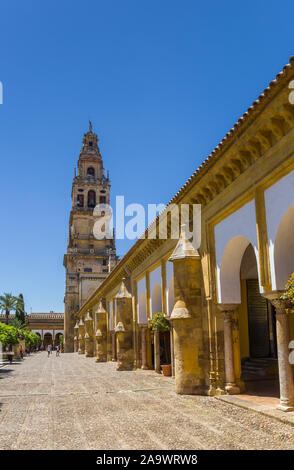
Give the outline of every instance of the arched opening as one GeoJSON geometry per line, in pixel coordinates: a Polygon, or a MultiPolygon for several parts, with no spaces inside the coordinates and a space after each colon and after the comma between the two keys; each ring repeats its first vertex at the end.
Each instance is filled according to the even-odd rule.
{"type": "Polygon", "coordinates": [[[220,267],[218,267],[218,295],[219,303],[226,303],[239,304],[241,301],[240,278],[240,269],[242,258],[246,249],[250,243],[246,237],[242,236],[236,236],[229,241],[224,250],[222,255],[220,267]]]}
{"type": "Polygon", "coordinates": [[[236,383],[241,389],[246,382],[246,391],[255,394],[260,384],[264,385],[264,377],[274,379],[266,383],[266,395],[275,394],[278,390],[277,373],[275,319],[275,312],[271,305],[261,294],[258,269],[258,254],[257,249],[245,236],[236,236],[229,241],[224,250],[218,270],[218,303],[237,305],[233,317],[232,337],[234,353],[234,368],[236,383]]]}
{"type": "Polygon", "coordinates": [[[39,345],[36,347],[41,348],[42,343],[41,338],[41,334],[40,333],[35,331],[35,333],[39,336],[40,342],[39,340],[39,345]]]}
{"type": "Polygon", "coordinates": [[[54,344],[55,348],[56,346],[60,346],[60,336],[63,334],[61,333],[57,333],[55,336],[54,344]]]}
{"type": "Polygon", "coordinates": [[[283,216],[279,225],[275,239],[274,248],[274,261],[276,281],[276,286],[278,290],[283,290],[288,279],[290,275],[294,270],[294,235],[293,237],[294,229],[294,205],[292,205],[286,212],[283,216]]]}
{"type": "Polygon", "coordinates": [[[47,348],[49,344],[53,345],[52,336],[52,334],[48,332],[46,333],[45,333],[43,341],[44,345],[45,350],[47,348]]]}
{"type": "Polygon", "coordinates": [[[95,171],[93,167],[89,167],[87,170],[87,177],[92,178],[96,177],[95,176],[95,171]]]}
{"type": "Polygon", "coordinates": [[[248,329],[248,342],[242,344],[241,357],[248,357],[252,359],[267,358],[276,357],[275,322],[274,313],[270,303],[260,293],[258,278],[257,262],[253,247],[249,244],[242,258],[240,270],[240,276],[242,296],[240,322],[243,327],[241,331],[246,332],[246,325],[244,325],[244,317],[247,316],[248,329]]]}
{"type": "Polygon", "coordinates": [[[279,397],[277,353],[275,319],[275,311],[270,302],[261,295],[258,278],[257,260],[253,246],[249,244],[242,257],[240,269],[241,299],[241,303],[236,313],[235,322],[236,327],[233,331],[235,371],[237,378],[242,373],[241,378],[245,383],[246,393],[250,395],[279,397]]]}
{"type": "Polygon", "coordinates": [[[95,191],[91,190],[88,193],[88,204],[87,202],[88,207],[93,208],[96,206],[96,195],[95,191]]]}
{"type": "Polygon", "coordinates": [[[77,197],[77,207],[84,207],[84,195],[80,194],[77,197]]]}

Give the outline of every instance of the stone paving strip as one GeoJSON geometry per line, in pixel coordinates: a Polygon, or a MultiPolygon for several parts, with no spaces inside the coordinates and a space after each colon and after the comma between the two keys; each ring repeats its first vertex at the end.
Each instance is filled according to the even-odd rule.
{"type": "Polygon", "coordinates": [[[203,396],[182,396],[175,394],[173,379],[157,375],[149,371],[138,371],[116,372],[116,363],[96,363],[94,358],[86,358],[82,355],[72,354],[63,354],[57,357],[53,354],[48,358],[45,352],[26,357],[22,364],[8,365],[0,369],[0,449],[140,449],[149,450],[174,449],[294,449],[294,427],[250,409],[233,406],[229,400],[225,401],[203,396]]]}

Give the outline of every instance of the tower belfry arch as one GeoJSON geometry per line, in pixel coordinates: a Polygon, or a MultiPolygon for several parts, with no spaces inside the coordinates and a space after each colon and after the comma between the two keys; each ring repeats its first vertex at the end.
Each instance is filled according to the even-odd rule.
{"type": "Polygon", "coordinates": [[[74,328],[77,318],[78,311],[89,295],[99,286],[116,264],[117,260],[114,238],[98,240],[93,236],[93,227],[98,215],[92,213],[97,203],[110,203],[110,183],[109,174],[105,175],[102,158],[98,144],[98,136],[94,133],[91,121],[89,121],[89,131],[84,134],[77,165],[78,172],[74,176],[71,195],[72,205],[69,221],[69,228],[67,248],[63,263],[66,269],[65,313],[64,320],[65,342],[65,352],[72,352],[74,348],[74,328]]]}

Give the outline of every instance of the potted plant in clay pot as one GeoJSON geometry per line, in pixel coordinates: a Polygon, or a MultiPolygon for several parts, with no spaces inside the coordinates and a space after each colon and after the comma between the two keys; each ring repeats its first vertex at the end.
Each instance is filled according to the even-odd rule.
{"type": "MultiPolygon", "coordinates": [[[[148,326],[151,330],[155,332],[162,333],[170,331],[170,325],[169,321],[165,317],[163,312],[156,312],[150,321],[148,326]]],[[[164,376],[171,376],[172,374],[171,364],[161,364],[161,366],[162,372],[164,376]]]]}

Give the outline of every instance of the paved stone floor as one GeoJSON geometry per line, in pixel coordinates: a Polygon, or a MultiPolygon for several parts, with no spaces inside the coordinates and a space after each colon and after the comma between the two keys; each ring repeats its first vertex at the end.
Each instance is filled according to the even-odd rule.
{"type": "Polygon", "coordinates": [[[209,397],[191,396],[179,396],[174,393],[173,380],[147,371],[116,372],[114,363],[95,363],[94,359],[74,354],[63,354],[59,357],[52,356],[48,359],[45,353],[38,353],[25,359],[22,363],[0,368],[0,449],[7,449],[268,449],[294,449],[294,427],[250,411],[245,410],[209,397]]]}

